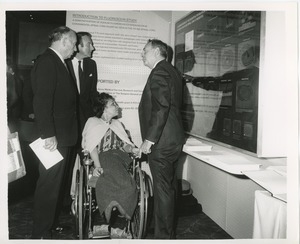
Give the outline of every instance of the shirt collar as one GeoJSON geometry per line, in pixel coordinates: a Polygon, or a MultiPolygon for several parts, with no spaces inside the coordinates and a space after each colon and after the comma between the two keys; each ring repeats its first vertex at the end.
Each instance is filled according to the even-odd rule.
{"type": "Polygon", "coordinates": [[[154,65],[152,69],[154,69],[159,62],[165,59],[161,59],[157,61],[154,65]]]}
{"type": "MultiPolygon", "coordinates": [[[[75,65],[75,62],[78,66],[78,61],[83,61],[84,60],[80,60],[75,56],[72,60],[72,61],[75,65]]],[[[82,62],[82,63],[83,63],[84,62],[82,62]]]]}

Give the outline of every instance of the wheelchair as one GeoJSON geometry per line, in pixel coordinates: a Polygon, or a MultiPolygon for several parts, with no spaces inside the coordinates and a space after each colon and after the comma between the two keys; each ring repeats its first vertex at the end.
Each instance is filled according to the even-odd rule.
{"type": "MultiPolygon", "coordinates": [[[[109,238],[109,234],[102,237],[94,237],[93,232],[93,217],[94,213],[100,214],[97,205],[94,192],[95,184],[95,177],[92,176],[93,162],[88,152],[84,151],[84,156],[80,168],[76,173],[75,198],[72,205],[72,212],[75,218],[75,230],[77,238],[81,240],[83,239],[104,238],[109,238]]],[[[136,183],[138,194],[138,202],[132,218],[127,222],[129,227],[127,227],[131,234],[133,239],[141,239],[145,237],[151,218],[151,214],[153,206],[153,195],[152,182],[150,176],[145,171],[141,169],[141,162],[140,162],[132,156],[132,164],[130,168],[130,174],[136,183]]]]}

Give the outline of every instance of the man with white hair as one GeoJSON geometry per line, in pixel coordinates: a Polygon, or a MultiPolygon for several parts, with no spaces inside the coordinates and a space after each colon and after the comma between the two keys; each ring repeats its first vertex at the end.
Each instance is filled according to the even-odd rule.
{"type": "Polygon", "coordinates": [[[148,159],[149,165],[153,179],[154,205],[154,237],[157,239],[175,239],[174,221],[176,192],[177,181],[175,174],[175,166],[181,152],[184,141],[184,133],[181,116],[182,96],[182,91],[183,87],[182,78],[178,71],[167,61],[168,53],[168,46],[163,42],[157,39],[153,39],[148,41],[143,50],[142,57],[144,64],[152,70],[143,91],[139,106],[139,114],[141,133],[143,142],[140,148],[140,153],[148,154],[148,159]]]}
{"type": "Polygon", "coordinates": [[[64,60],[71,57],[76,48],[76,33],[68,27],[63,26],[57,28],[49,35],[50,47],[41,55],[37,59],[31,73],[31,79],[34,97],[33,102],[34,113],[39,135],[44,141],[44,149],[52,151],[57,149],[63,157],[61,161],[48,169],[47,170],[41,162],[39,165],[39,178],[37,182],[34,199],[33,229],[32,234],[32,239],[51,239],[51,231],[57,222],[60,209],[59,206],[59,198],[63,195],[62,188],[63,180],[65,172],[70,170],[69,166],[74,160],[74,148],[78,135],[78,123],[76,106],[77,102],[77,94],[76,87],[68,71],[64,60]]]}

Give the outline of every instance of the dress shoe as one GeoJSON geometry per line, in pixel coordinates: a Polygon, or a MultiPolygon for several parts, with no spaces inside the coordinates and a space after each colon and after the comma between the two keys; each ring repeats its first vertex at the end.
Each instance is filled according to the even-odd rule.
{"type": "Polygon", "coordinates": [[[57,226],[53,228],[52,227],[52,231],[56,232],[57,233],[62,233],[64,231],[65,227],[61,226],[57,226]]]}

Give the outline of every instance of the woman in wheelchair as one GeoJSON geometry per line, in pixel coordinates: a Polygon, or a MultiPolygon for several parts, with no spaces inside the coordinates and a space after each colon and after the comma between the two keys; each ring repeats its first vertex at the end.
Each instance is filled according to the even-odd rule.
{"type": "Polygon", "coordinates": [[[119,112],[119,106],[111,95],[105,93],[101,93],[95,98],[94,109],[96,116],[88,119],[83,130],[82,148],[90,153],[90,157],[94,162],[93,176],[98,177],[95,187],[95,191],[97,203],[100,213],[104,215],[108,223],[110,223],[112,210],[117,208],[121,215],[130,221],[137,204],[137,189],[135,181],[130,175],[128,169],[132,159],[130,155],[137,156],[139,150],[135,147],[121,122],[117,119],[119,112]]]}

